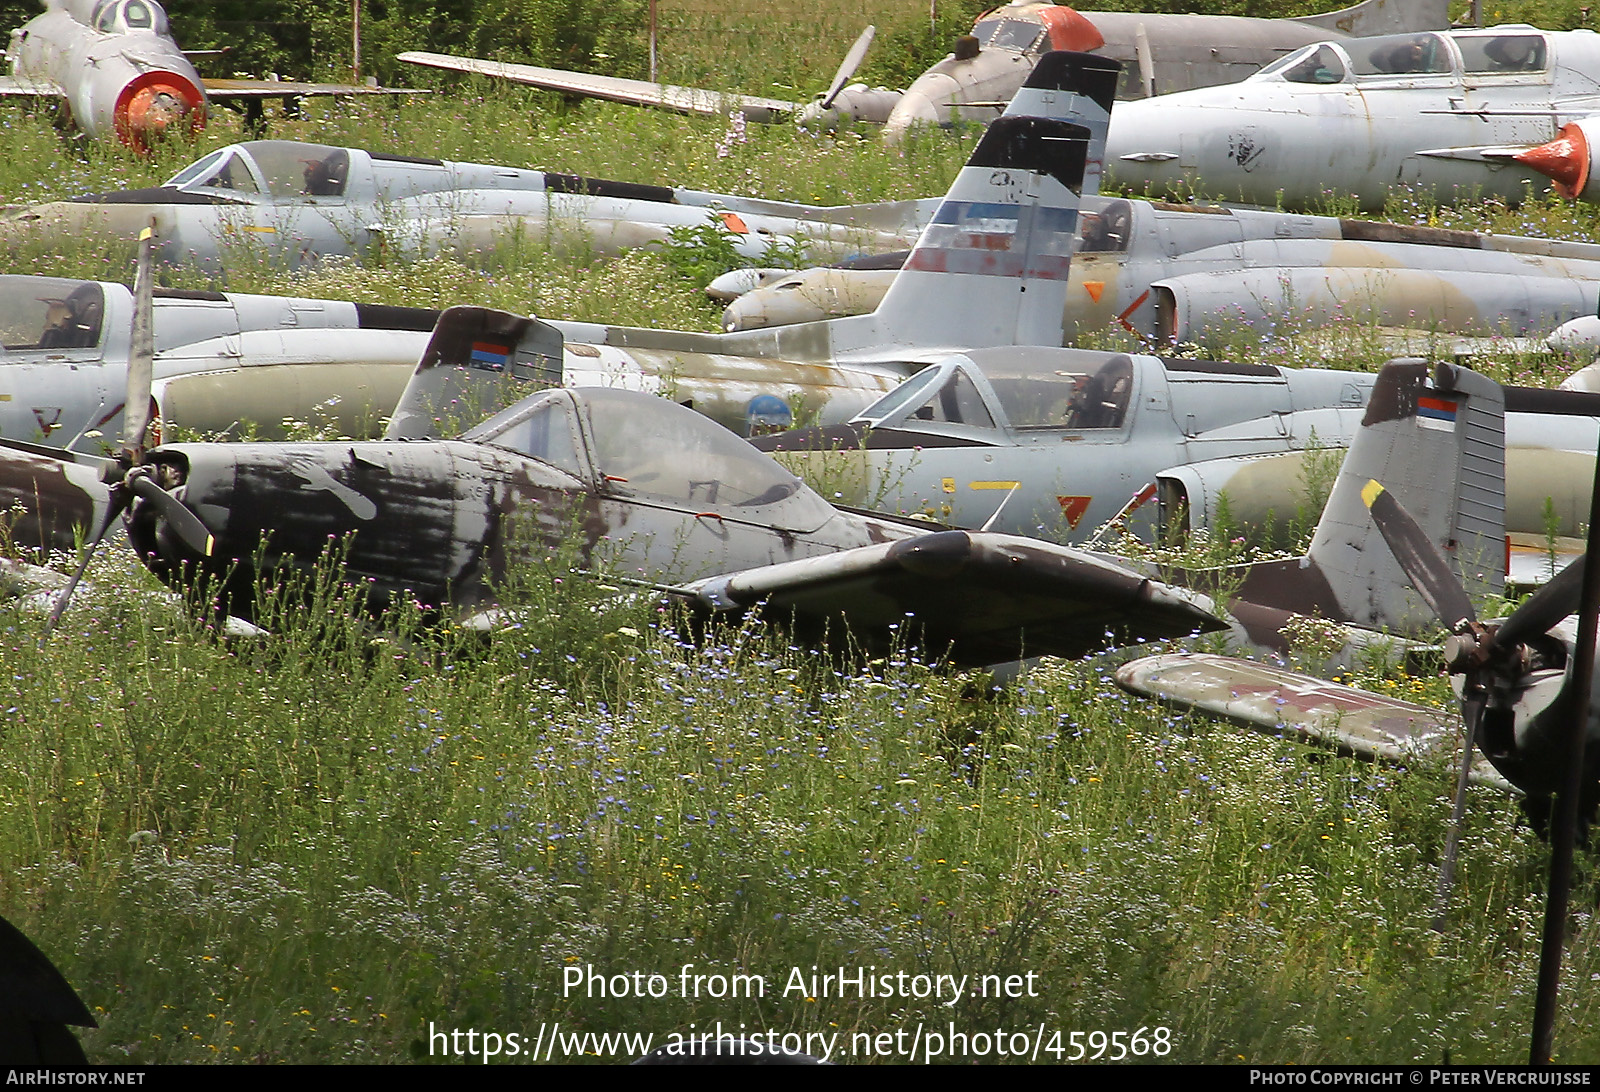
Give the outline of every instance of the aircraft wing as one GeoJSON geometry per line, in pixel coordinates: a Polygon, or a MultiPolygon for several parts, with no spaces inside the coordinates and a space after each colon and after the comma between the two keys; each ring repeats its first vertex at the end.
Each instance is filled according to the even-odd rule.
{"type": "Polygon", "coordinates": [[[35,97],[62,97],[65,91],[52,81],[20,78],[13,76],[0,76],[0,96],[35,97]]]}
{"type": "Polygon", "coordinates": [[[359,84],[339,84],[292,81],[245,79],[217,79],[207,78],[202,81],[207,96],[218,101],[275,98],[290,96],[337,96],[426,94],[432,91],[425,89],[401,89],[359,84]]]}
{"type": "MultiPolygon", "coordinates": [[[[1418,705],[1252,661],[1206,654],[1167,654],[1124,663],[1115,676],[1119,685],[1133,693],[1212,715],[1271,734],[1293,737],[1301,743],[1326,745],[1364,759],[1399,763],[1427,756],[1453,763],[1460,749],[1458,714],[1418,705]]],[[[1517,791],[1475,750],[1471,779],[1514,795],[1517,791]]]]}
{"type": "Polygon", "coordinates": [[[1169,638],[1225,628],[1206,597],[1156,581],[1075,549],[1002,534],[951,530],[851,549],[835,554],[769,565],[695,582],[673,589],[714,610],[739,610],[765,603],[766,610],[823,628],[840,620],[871,646],[882,646],[913,628],[927,649],[948,652],[954,663],[987,665],[1041,655],[1076,656],[1134,640],[1169,638]]]}
{"type": "Polygon", "coordinates": [[[660,108],[689,114],[722,115],[737,107],[750,121],[769,122],[798,111],[802,105],[793,102],[752,96],[731,95],[700,89],[567,71],[522,64],[457,57],[433,53],[412,51],[398,54],[397,59],[405,62],[500,78],[560,92],[628,104],[660,108]]]}

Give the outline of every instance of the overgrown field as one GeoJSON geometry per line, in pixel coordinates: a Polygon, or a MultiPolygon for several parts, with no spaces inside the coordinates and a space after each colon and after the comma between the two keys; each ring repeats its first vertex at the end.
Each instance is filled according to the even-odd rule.
{"type": "MultiPolygon", "coordinates": [[[[52,955],[102,1023],[81,1037],[94,1061],[410,1061],[466,1046],[468,1028],[559,1061],[617,1060],[637,1051],[568,1036],[736,1031],[822,1036],[843,1061],[1057,1061],[1140,1048],[1143,1060],[1198,1062],[1520,1061],[1527,1053],[1546,853],[1505,798],[1475,792],[1449,930],[1428,928],[1452,784],[1448,770],[1375,768],[1123,697],[1103,664],[1049,664],[1008,688],[923,667],[909,651],[871,664],[792,646],[759,624],[691,643],[655,605],[618,599],[553,556],[517,581],[529,622],[487,640],[419,630],[415,616],[367,621],[334,578],[265,620],[270,640],[227,645],[205,626],[128,594],[148,581],[116,558],[97,566],[104,598],[84,601],[44,645],[37,619],[0,606],[0,910],[52,955]],[[967,976],[963,997],[842,996],[812,975],[967,976]]],[[[829,203],[921,196],[945,189],[972,138],[935,133],[893,153],[871,140],[727,126],[468,83],[420,103],[317,106],[306,120],[272,122],[277,136],[829,203]]],[[[591,261],[522,242],[484,262],[334,267],[294,276],[239,255],[226,288],[415,304],[484,303],[552,317],[714,328],[718,313],[661,253],[591,261]]],[[[168,147],[155,163],[61,139],[44,119],[4,106],[0,202],[23,203],[158,182],[205,150],[244,137],[225,113],[196,146],[168,147]]],[[[1600,1059],[1594,866],[1584,860],[1564,977],[1558,1061],[1600,1059]]],[[[1400,208],[1404,220],[1594,238],[1593,213],[1538,202],[1521,210],[1400,208]]],[[[127,242],[88,238],[65,253],[10,235],[4,270],[127,279],[127,242]]],[[[1553,384],[1569,364],[1508,358],[1499,374],[1553,384]]],[[[1442,684],[1371,677],[1367,683],[1443,704],[1442,684]]],[[[1382,357],[1357,334],[1343,362],[1373,368],[1382,357]]],[[[1307,365],[1322,361],[1276,342],[1250,351],[1307,365]]]]}

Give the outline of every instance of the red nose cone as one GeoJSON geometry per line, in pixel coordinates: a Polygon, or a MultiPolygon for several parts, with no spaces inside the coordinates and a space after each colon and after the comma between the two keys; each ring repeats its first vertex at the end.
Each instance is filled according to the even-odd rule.
{"type": "Polygon", "coordinates": [[[1084,16],[1070,7],[1057,6],[1040,11],[1041,18],[1049,33],[1051,48],[1055,50],[1067,50],[1079,52],[1090,52],[1104,45],[1105,41],[1097,27],[1084,16]]]}
{"type": "Polygon", "coordinates": [[[148,152],[152,141],[167,131],[194,133],[205,125],[205,99],[200,89],[181,76],[168,72],[146,72],[131,82],[119,94],[114,116],[117,134],[124,143],[142,152],[148,152]]]}
{"type": "Polygon", "coordinates": [[[1567,198],[1575,198],[1587,185],[1590,161],[1590,153],[1584,133],[1578,125],[1570,123],[1562,127],[1555,139],[1521,153],[1514,157],[1517,161],[1550,178],[1555,182],[1557,191],[1567,198]]]}

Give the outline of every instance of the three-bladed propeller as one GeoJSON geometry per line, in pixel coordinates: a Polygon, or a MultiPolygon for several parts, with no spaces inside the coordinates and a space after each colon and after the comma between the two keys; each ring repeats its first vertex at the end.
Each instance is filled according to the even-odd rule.
{"type": "Polygon", "coordinates": [[[192,550],[209,557],[214,545],[212,535],[198,517],[154,479],[151,468],[144,463],[145,439],[151,419],[154,344],[153,327],[153,291],[155,236],[153,220],[139,235],[140,246],[134,286],[134,310],[124,406],[124,445],[121,460],[110,469],[117,479],[112,482],[106,511],[70,581],[62,591],[46,623],[45,636],[53,632],[98,547],[114,521],[125,512],[137,496],[156,506],[171,528],[192,550]]]}
{"type": "Polygon", "coordinates": [[[1498,625],[1480,623],[1464,586],[1436,545],[1398,501],[1374,480],[1362,492],[1377,528],[1416,590],[1450,632],[1444,648],[1448,672],[1462,676],[1463,717],[1466,733],[1462,763],[1441,872],[1435,927],[1440,929],[1453,880],[1472,748],[1479,744],[1491,760],[1509,758],[1515,749],[1515,706],[1530,672],[1543,665],[1540,655],[1527,647],[1574,611],[1583,577],[1584,561],[1572,563],[1498,625]]]}

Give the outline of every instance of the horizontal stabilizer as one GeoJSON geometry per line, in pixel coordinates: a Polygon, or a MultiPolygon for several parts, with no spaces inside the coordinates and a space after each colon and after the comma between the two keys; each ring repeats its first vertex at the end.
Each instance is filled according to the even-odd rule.
{"type": "MultiPolygon", "coordinates": [[[[1116,673],[1117,683],[1130,692],[1214,716],[1270,734],[1289,736],[1302,743],[1326,746],[1367,760],[1400,763],[1429,758],[1446,764],[1458,750],[1459,717],[1455,712],[1422,706],[1247,660],[1204,654],[1171,654],[1144,658],[1124,664],[1116,673]]],[[[1476,756],[1471,775],[1472,781],[1510,793],[1516,792],[1481,755],[1476,756]]]]}

